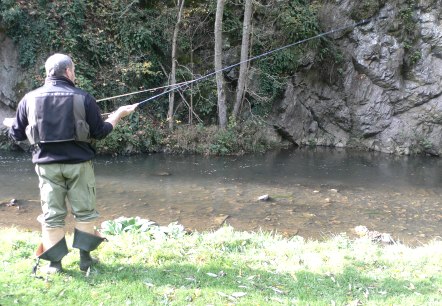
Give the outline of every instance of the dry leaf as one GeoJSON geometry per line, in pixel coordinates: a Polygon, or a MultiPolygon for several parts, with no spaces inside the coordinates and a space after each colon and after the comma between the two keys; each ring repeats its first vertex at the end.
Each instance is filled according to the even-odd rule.
{"type": "Polygon", "coordinates": [[[239,298],[244,296],[248,294],[244,292],[235,292],[230,295],[236,298],[239,298]]]}

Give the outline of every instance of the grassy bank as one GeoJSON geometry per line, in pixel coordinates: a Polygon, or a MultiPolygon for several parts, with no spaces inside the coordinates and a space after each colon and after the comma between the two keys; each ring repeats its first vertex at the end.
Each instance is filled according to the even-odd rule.
{"type": "Polygon", "coordinates": [[[169,130],[164,122],[160,122],[147,115],[136,112],[126,120],[121,121],[109,136],[96,143],[97,153],[119,155],[152,152],[162,152],[178,154],[221,155],[241,155],[247,153],[262,153],[271,149],[287,146],[279,137],[272,126],[257,120],[249,120],[240,124],[230,122],[226,129],[220,129],[215,125],[197,125],[177,124],[174,130],[169,130]]]}
{"type": "MultiPolygon", "coordinates": [[[[299,237],[287,238],[267,233],[236,232],[230,227],[224,227],[214,232],[186,234],[180,231],[162,235],[148,233],[109,235],[109,241],[101,245],[95,253],[102,262],[87,275],[78,270],[78,250],[73,250],[62,260],[66,273],[42,278],[31,278],[31,268],[35,261],[34,251],[39,240],[39,232],[26,232],[15,229],[0,229],[0,305],[442,305],[442,241],[435,241],[413,249],[404,245],[380,245],[365,239],[350,240],[344,235],[332,237],[325,241],[307,241],[299,237]]],[[[68,246],[72,244],[72,237],[68,236],[68,246]]]]}

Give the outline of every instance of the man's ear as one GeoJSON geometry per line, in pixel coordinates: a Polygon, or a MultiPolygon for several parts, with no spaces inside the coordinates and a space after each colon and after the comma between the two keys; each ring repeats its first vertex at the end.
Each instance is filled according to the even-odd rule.
{"type": "Polygon", "coordinates": [[[65,73],[67,78],[71,80],[73,82],[75,82],[75,73],[73,67],[67,67],[65,73]]]}

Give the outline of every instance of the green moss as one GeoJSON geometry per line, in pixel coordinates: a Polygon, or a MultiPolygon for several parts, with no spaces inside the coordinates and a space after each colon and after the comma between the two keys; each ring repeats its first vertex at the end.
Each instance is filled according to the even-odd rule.
{"type": "Polygon", "coordinates": [[[356,1],[350,12],[350,14],[351,18],[357,21],[364,20],[362,19],[367,19],[375,15],[383,4],[382,1],[376,0],[366,0],[364,1],[356,1]]]}

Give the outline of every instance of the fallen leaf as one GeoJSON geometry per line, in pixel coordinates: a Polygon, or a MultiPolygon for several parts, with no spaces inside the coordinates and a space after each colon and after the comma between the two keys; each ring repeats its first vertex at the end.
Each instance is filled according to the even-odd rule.
{"type": "Polygon", "coordinates": [[[284,294],[285,292],[277,288],[273,287],[268,287],[271,289],[275,292],[279,294],[284,294]]]}
{"type": "Polygon", "coordinates": [[[235,292],[230,295],[236,298],[239,298],[244,296],[248,294],[244,292],[235,292]]]}

